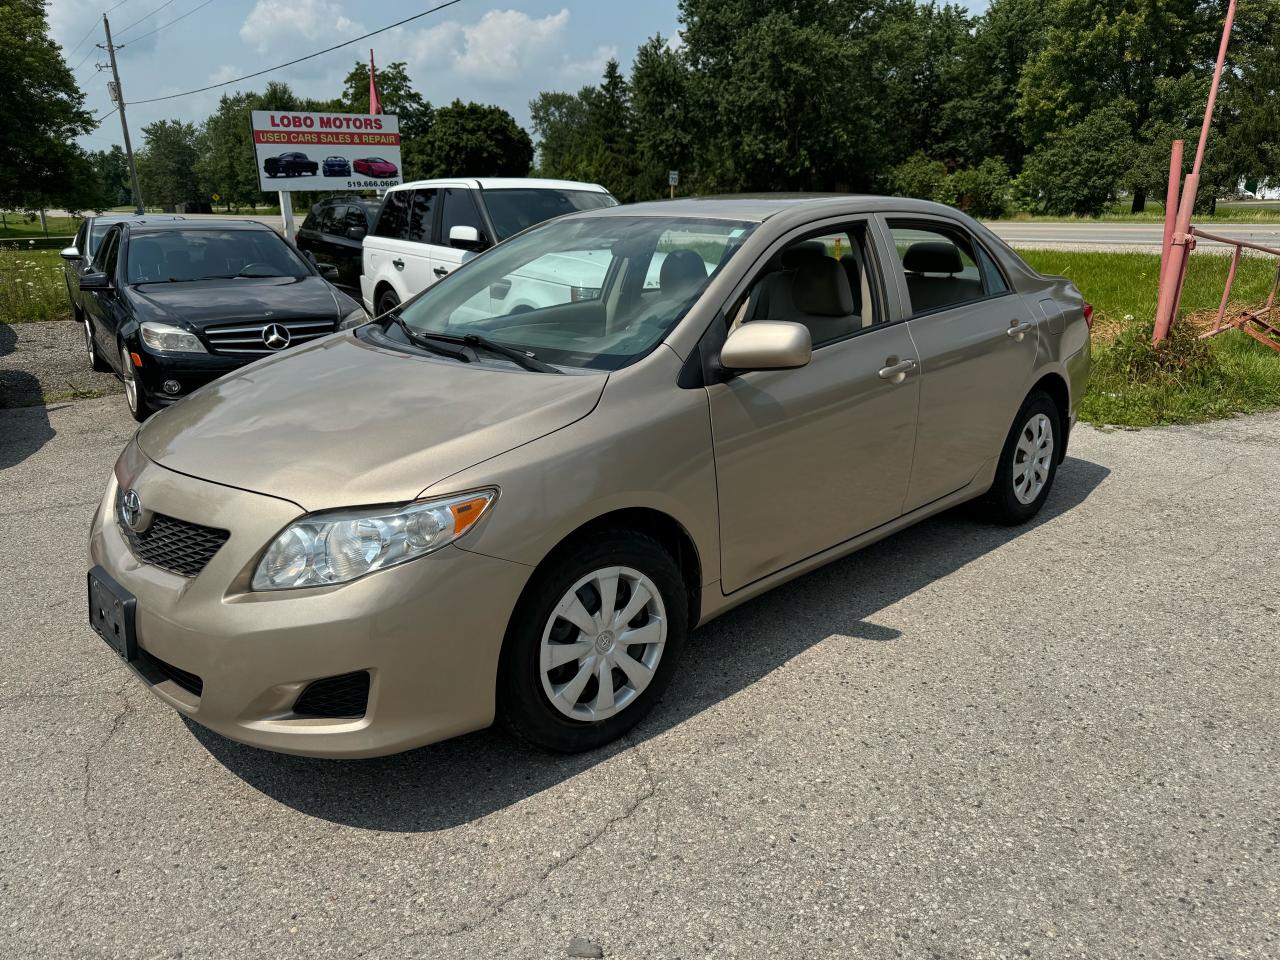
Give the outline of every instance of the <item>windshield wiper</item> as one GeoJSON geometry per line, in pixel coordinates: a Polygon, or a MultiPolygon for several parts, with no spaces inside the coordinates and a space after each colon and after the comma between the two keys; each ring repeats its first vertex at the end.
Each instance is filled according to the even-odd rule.
{"type": "Polygon", "coordinates": [[[430,352],[466,363],[472,362],[472,358],[465,351],[450,349],[434,342],[435,337],[423,334],[409,326],[395,311],[383,315],[380,319],[396,326],[403,332],[410,343],[430,352]]]}
{"type": "Polygon", "coordinates": [[[479,334],[454,335],[433,333],[420,334],[444,342],[457,343],[484,350],[511,360],[524,369],[535,372],[558,374],[564,374],[561,370],[539,359],[532,352],[521,350],[501,344],[479,334]]]}

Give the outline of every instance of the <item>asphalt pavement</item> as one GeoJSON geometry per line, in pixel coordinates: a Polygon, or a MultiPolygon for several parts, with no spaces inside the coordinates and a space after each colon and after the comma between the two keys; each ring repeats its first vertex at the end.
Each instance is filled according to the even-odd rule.
{"type": "Polygon", "coordinates": [[[903,957],[1273,958],[1280,955],[1280,702],[1279,514],[1267,497],[1280,470],[1280,414],[1138,433],[1079,429],[1043,516],[1022,529],[991,528],[962,510],[933,520],[768,594],[698,630],[666,698],[627,742],[580,757],[546,756],[490,730],[388,759],[343,763],[277,756],[237,745],[190,724],[152,697],[84,623],[86,528],[117,453],[134,428],[117,397],[0,412],[0,573],[1,737],[0,956],[14,958],[556,958],[599,953],[608,958],[903,957]]]}

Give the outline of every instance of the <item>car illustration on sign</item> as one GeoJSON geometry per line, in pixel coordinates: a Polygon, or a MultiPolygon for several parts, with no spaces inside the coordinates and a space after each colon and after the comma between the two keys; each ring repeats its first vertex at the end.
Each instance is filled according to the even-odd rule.
{"type": "Polygon", "coordinates": [[[368,176],[382,178],[388,178],[397,176],[399,171],[396,165],[380,157],[358,158],[353,163],[355,172],[368,176]]]}
{"type": "Polygon", "coordinates": [[[349,177],[351,174],[351,164],[347,158],[339,156],[331,156],[324,159],[322,167],[322,175],[328,177],[349,177]]]}
{"type": "Polygon", "coordinates": [[[319,170],[319,165],[304,153],[298,152],[287,152],[275,157],[268,157],[264,162],[264,170],[269,177],[283,176],[316,175],[319,170]]]}

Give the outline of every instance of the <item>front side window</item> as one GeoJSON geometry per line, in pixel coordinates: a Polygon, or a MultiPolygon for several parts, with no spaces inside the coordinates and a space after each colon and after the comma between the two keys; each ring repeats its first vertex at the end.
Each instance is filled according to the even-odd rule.
{"type": "Polygon", "coordinates": [[[501,241],[535,225],[564,214],[613,206],[618,202],[607,193],[582,190],[520,187],[513,188],[485,189],[481,195],[497,234],[497,240],[501,241]]]}
{"type": "Polygon", "coordinates": [[[608,216],[565,220],[547,224],[495,248],[449,275],[401,310],[404,321],[416,330],[459,336],[474,333],[563,367],[612,370],[622,368],[650,351],[666,336],[755,227],[746,222],[689,218],[608,216]],[[660,279],[657,288],[646,287],[646,279],[655,268],[660,279]],[[686,246],[673,246],[676,236],[686,239],[686,246]]]}
{"type": "Polygon", "coordinates": [[[376,236],[403,240],[407,234],[409,218],[409,209],[413,194],[411,190],[390,191],[385,197],[374,232],[376,236]]]}
{"type": "Polygon", "coordinates": [[[323,208],[320,224],[320,229],[323,233],[330,234],[341,232],[341,226],[346,214],[346,206],[333,204],[323,208]]]}
{"type": "Polygon", "coordinates": [[[192,281],[218,279],[277,278],[285,277],[300,278],[312,275],[305,264],[274,231],[187,229],[134,234],[127,249],[127,282],[131,284],[192,281]]]}
{"type": "Polygon", "coordinates": [[[105,273],[114,279],[117,258],[116,253],[119,231],[109,233],[100,241],[98,249],[93,261],[93,272],[105,273]]]}
{"type": "Polygon", "coordinates": [[[463,188],[448,188],[443,191],[444,195],[440,243],[449,245],[450,232],[453,226],[467,226],[475,228],[483,238],[485,231],[469,189],[463,188]]]}
{"type": "Polygon", "coordinates": [[[421,243],[431,243],[438,191],[434,189],[420,189],[414,191],[412,203],[409,209],[407,233],[405,239],[421,243]]]}
{"type": "Polygon", "coordinates": [[[872,279],[870,245],[865,221],[859,221],[848,226],[813,234],[791,242],[769,260],[745,297],[731,313],[733,325],[763,320],[801,323],[809,329],[813,346],[817,347],[843,339],[883,320],[872,279]]]}
{"type": "Polygon", "coordinates": [[[898,258],[898,268],[902,271],[909,295],[912,316],[935,311],[982,299],[989,295],[978,262],[974,243],[965,231],[938,225],[891,220],[889,224],[898,258]]]}

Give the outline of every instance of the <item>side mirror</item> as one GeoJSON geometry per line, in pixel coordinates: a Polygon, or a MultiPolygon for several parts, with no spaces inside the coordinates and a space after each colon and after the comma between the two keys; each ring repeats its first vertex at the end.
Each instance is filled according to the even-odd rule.
{"type": "Polygon", "coordinates": [[[744,324],[731,332],[720,351],[720,363],[723,368],[733,371],[791,369],[805,366],[810,362],[812,354],[811,336],[807,327],[799,323],[780,321],[757,321],[744,324]]]}
{"type": "Polygon", "coordinates": [[[110,278],[106,273],[98,272],[92,272],[80,276],[78,282],[79,289],[84,290],[109,290],[112,286],[110,278]]]}
{"type": "Polygon", "coordinates": [[[60,255],[64,260],[73,261],[81,260],[81,255],[77,247],[73,246],[70,246],[60,251],[60,255]]]}
{"type": "Polygon", "coordinates": [[[336,265],[328,263],[317,263],[318,270],[321,276],[327,280],[331,281],[335,281],[339,279],[339,271],[336,265]]]}
{"type": "Polygon", "coordinates": [[[449,242],[451,246],[466,249],[477,250],[482,249],[487,245],[479,230],[473,226],[455,225],[449,231],[449,242]]]}
{"type": "Polygon", "coordinates": [[[350,239],[358,241],[363,239],[366,236],[367,232],[366,228],[359,226],[352,226],[347,229],[346,236],[350,239]]]}

